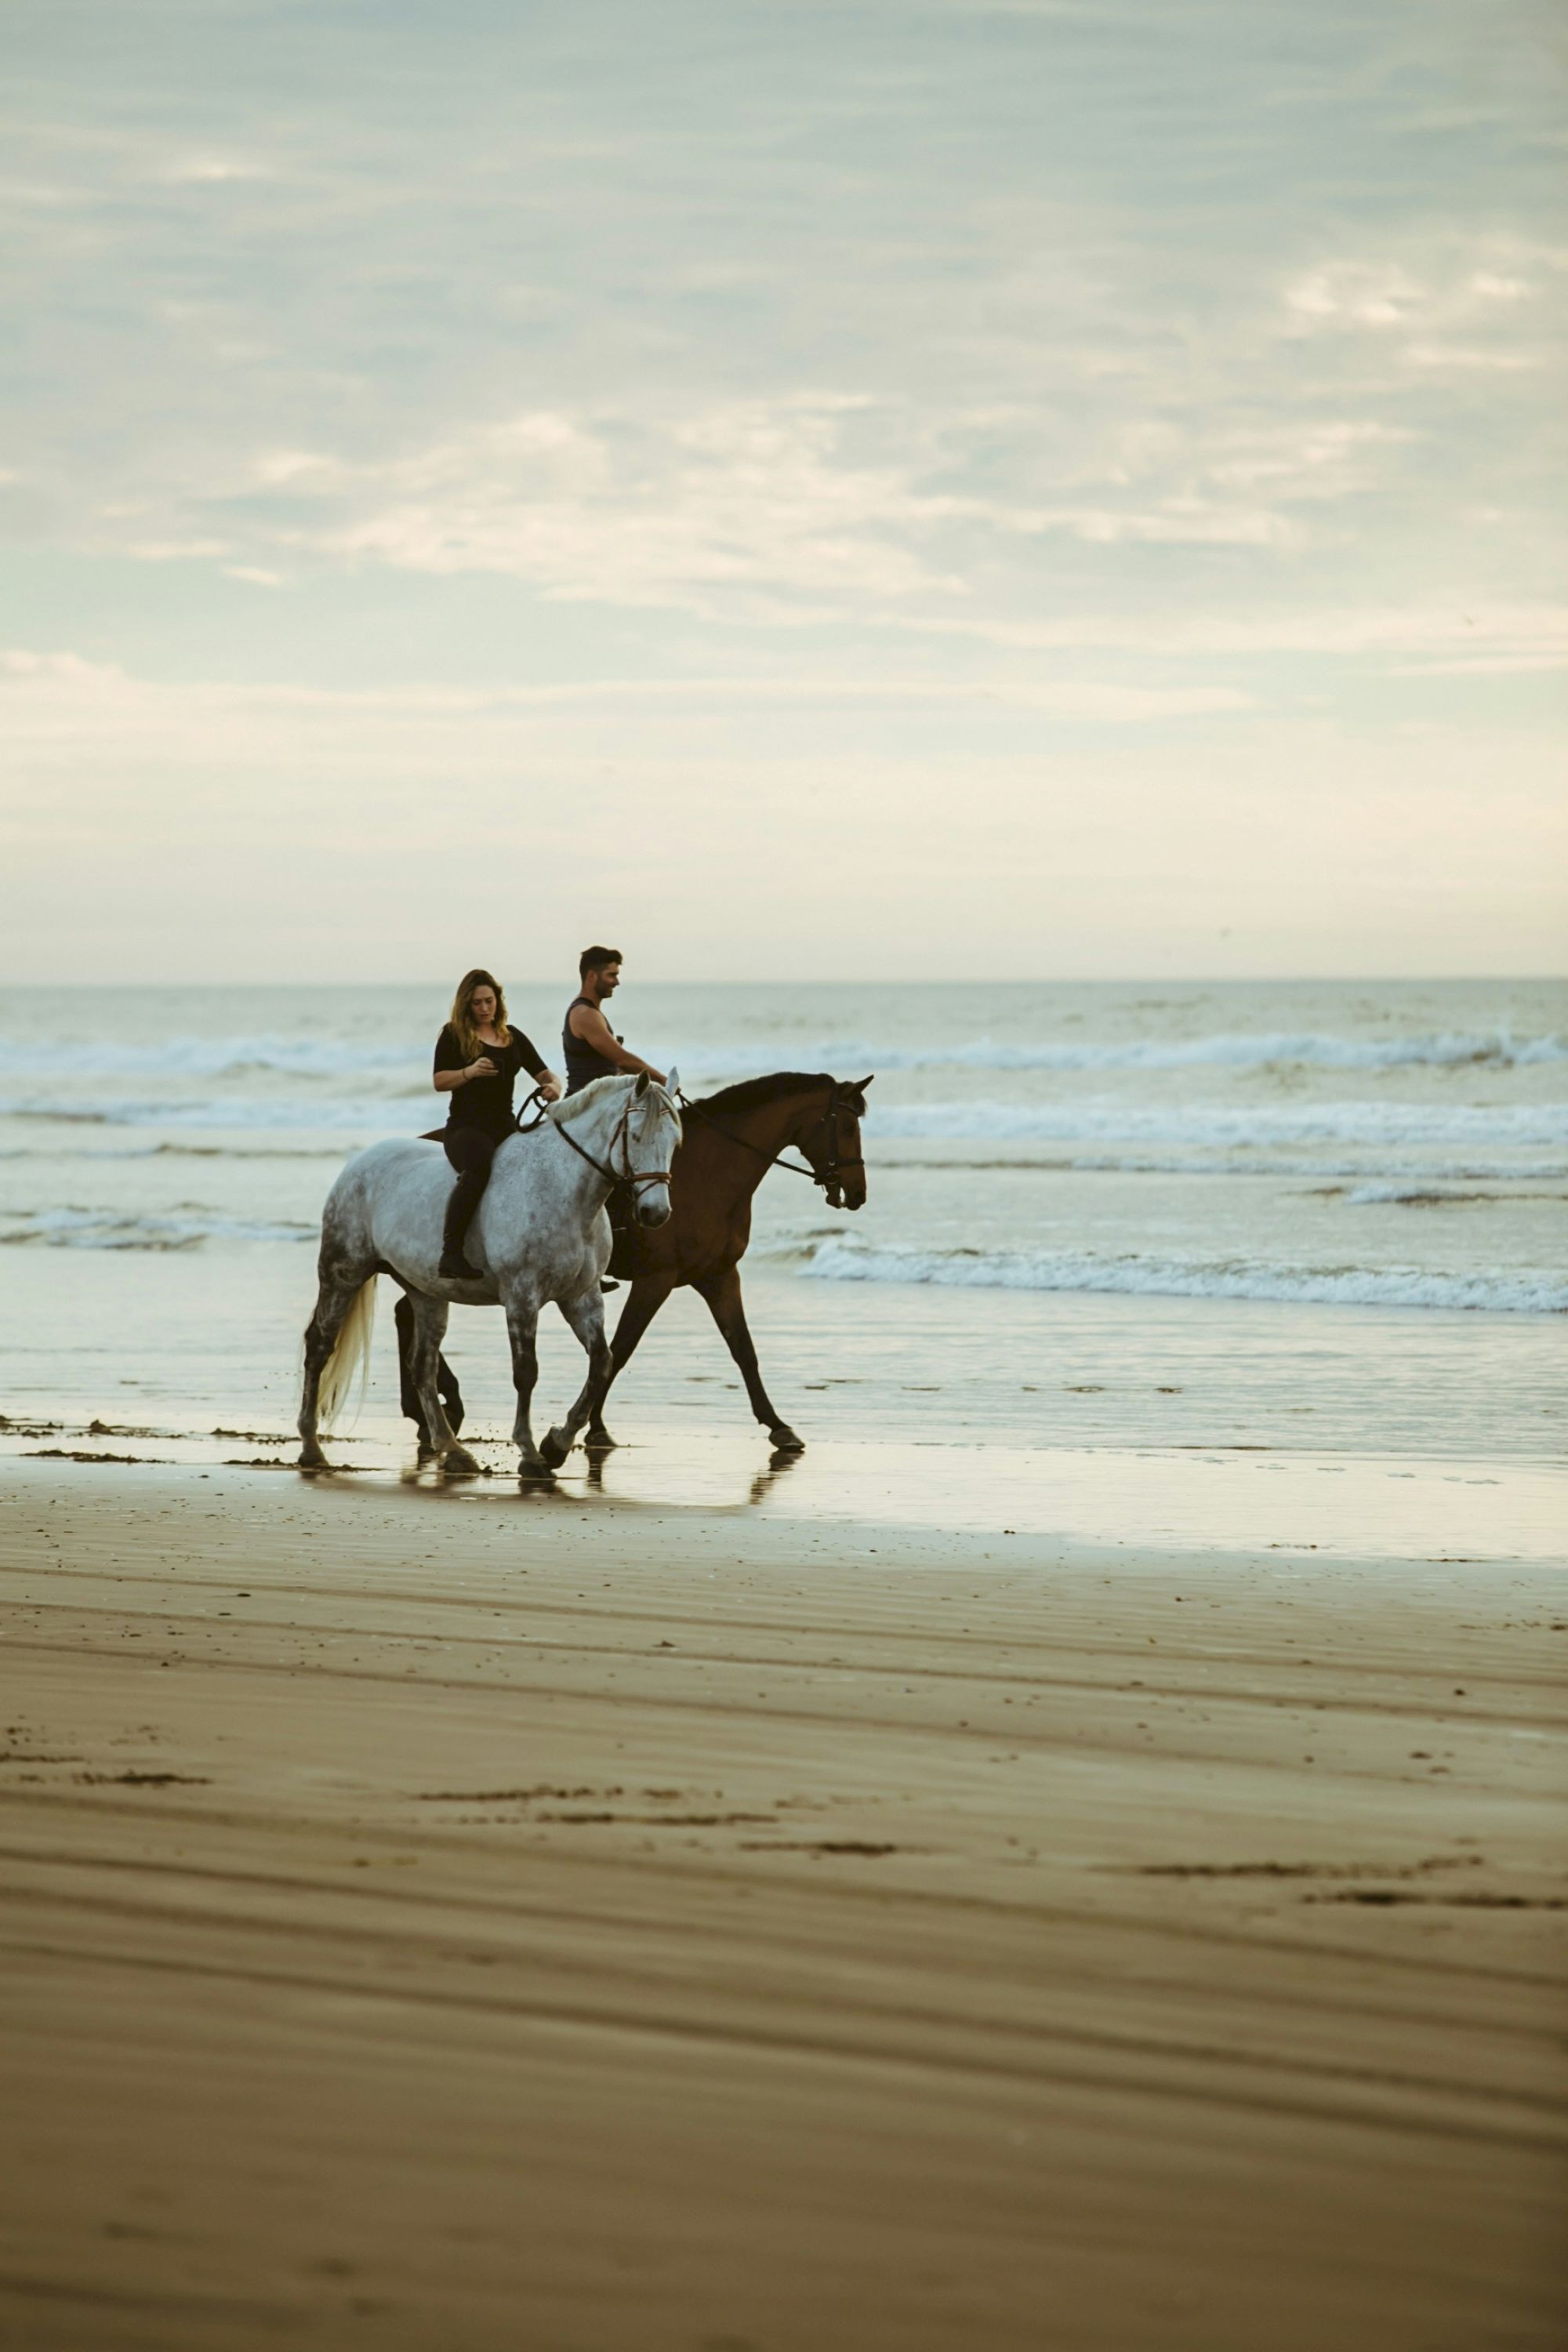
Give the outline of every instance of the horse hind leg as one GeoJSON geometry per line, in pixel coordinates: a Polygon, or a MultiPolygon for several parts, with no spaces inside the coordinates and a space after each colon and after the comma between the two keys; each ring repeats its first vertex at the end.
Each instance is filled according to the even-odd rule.
{"type": "Polygon", "coordinates": [[[414,1321],[412,1304],[405,1293],[398,1297],[395,1309],[395,1322],[398,1350],[400,1384],[400,1409],[403,1415],[416,1425],[420,1455],[426,1455],[431,1449],[430,1433],[424,1418],[413,1376],[414,1321]]]}
{"type": "Polygon", "coordinates": [[[301,1401],[297,1427],[302,1443],[298,1465],[304,1470],[330,1467],[319,1438],[319,1406],[321,1380],[366,1277],[344,1276],[336,1273],[321,1276],[315,1310],[304,1335],[301,1401]]]}
{"type": "MultiPolygon", "coordinates": [[[[429,1457],[435,1451],[435,1439],[422,1410],[412,1371],[415,1334],[414,1308],[408,1295],[400,1295],[394,1311],[399,1354],[401,1411],[404,1416],[415,1423],[418,1435],[418,1447],[421,1459],[429,1457]]],[[[466,1411],[458,1380],[443,1353],[437,1353],[437,1389],[449,1428],[456,1434],[460,1433],[466,1411]]]]}
{"type": "Polygon", "coordinates": [[[584,1423],[598,1415],[615,1370],[615,1360],[605,1328],[602,1296],[596,1286],[572,1300],[560,1302],[561,1312],[589,1355],[588,1373],[584,1388],[567,1413],[564,1423],[551,1429],[540,1447],[542,1458],[553,1469],[566,1460],[584,1423]]]}
{"type": "Polygon", "coordinates": [[[417,1293],[410,1295],[408,1375],[425,1439],[420,1453],[432,1457],[445,1473],[479,1475],[481,1466],[460,1444],[447,1421],[439,1388],[440,1342],[448,1318],[448,1302],[417,1293]]]}
{"type": "Polygon", "coordinates": [[[745,1318],[738,1265],[731,1264],[712,1278],[698,1286],[742,1377],[755,1418],[766,1427],[774,1448],[786,1454],[805,1452],[805,1442],[780,1416],[765,1391],[754,1347],[745,1318]]]}

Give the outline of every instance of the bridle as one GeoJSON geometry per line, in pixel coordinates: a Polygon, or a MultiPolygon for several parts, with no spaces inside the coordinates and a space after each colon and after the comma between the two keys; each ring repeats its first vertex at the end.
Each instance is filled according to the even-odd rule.
{"type": "MultiPolygon", "coordinates": [[[[552,1122],[555,1132],[607,1182],[612,1191],[626,1188],[636,1196],[644,1186],[670,1183],[672,1171],[668,1169],[637,1172],[631,1167],[629,1126],[633,1108],[638,1097],[630,1093],[611,1138],[607,1156],[611,1164],[607,1167],[584,1147],[560,1120],[552,1122]],[[617,1143],[621,1146],[626,1165],[623,1171],[617,1174],[614,1165],[617,1143]]],[[[542,1106],[537,1117],[524,1128],[520,1113],[516,1127],[521,1133],[530,1133],[544,1120],[547,1109],[542,1106]]],[[[535,1100],[543,1105],[542,1091],[537,1088],[521,1108],[526,1111],[535,1100]]]]}
{"type": "Polygon", "coordinates": [[[851,1108],[851,1090],[835,1085],[821,1119],[826,1130],[827,1150],[826,1160],[820,1168],[784,1159],[781,1152],[771,1153],[721,1124],[700,1103],[692,1103],[681,1090],[679,1097],[682,1112],[698,1119],[725,1139],[747,1150],[772,1166],[806,1177],[826,1193],[842,1189],[842,1171],[866,1166],[863,1157],[858,1154],[845,1156],[840,1151],[839,1116],[851,1108]]]}

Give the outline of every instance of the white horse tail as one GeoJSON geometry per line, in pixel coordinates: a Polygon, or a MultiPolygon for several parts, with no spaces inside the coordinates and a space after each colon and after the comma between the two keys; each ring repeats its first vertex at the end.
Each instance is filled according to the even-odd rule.
{"type": "Polygon", "coordinates": [[[318,1391],[318,1415],[322,1425],[331,1429],[343,1408],[357,1380],[359,1391],[353,1402],[355,1416],[363,1403],[368,1383],[371,1339],[374,1328],[378,1276],[372,1275],[360,1288],[342,1326],[331,1354],[322,1370],[318,1391]]]}

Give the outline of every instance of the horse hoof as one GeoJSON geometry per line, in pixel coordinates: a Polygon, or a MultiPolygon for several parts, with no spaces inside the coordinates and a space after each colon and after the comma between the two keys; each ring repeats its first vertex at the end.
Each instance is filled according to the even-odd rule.
{"type": "Polygon", "coordinates": [[[553,1468],[541,1452],[531,1456],[520,1459],[519,1478],[521,1483],[552,1486],[555,1483],[553,1468]]]}
{"type": "Polygon", "coordinates": [[[453,1446],[448,1449],[441,1461],[440,1466],[446,1475],[484,1475],[482,1465],[462,1446],[453,1446]]]}
{"type": "Polygon", "coordinates": [[[539,1449],[539,1457],[552,1472],[564,1463],[571,1449],[571,1444],[563,1429],[553,1428],[547,1433],[539,1449]]]}
{"type": "Polygon", "coordinates": [[[588,1431],[584,1440],[584,1451],[592,1455],[616,1450],[618,1443],[603,1425],[588,1431]]]}
{"type": "Polygon", "coordinates": [[[303,1446],[298,1458],[297,1466],[302,1471],[321,1471],[330,1469],[331,1465],[320,1446],[312,1443],[303,1446]]]}
{"type": "Polygon", "coordinates": [[[770,1442],[776,1452],[790,1454],[803,1453],[805,1449],[805,1442],[785,1424],[780,1424],[769,1431],[770,1442]]]}

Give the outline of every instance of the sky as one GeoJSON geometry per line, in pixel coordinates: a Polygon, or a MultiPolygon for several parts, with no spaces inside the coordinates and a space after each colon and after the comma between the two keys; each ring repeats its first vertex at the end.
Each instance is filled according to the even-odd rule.
{"type": "Polygon", "coordinates": [[[643,978],[684,980],[1547,973],[1568,966],[1568,619],[1563,414],[1568,323],[1568,24],[1528,0],[7,0],[0,138],[0,981],[425,981],[480,961],[520,981],[569,974],[581,944],[607,938],[643,978]]]}

